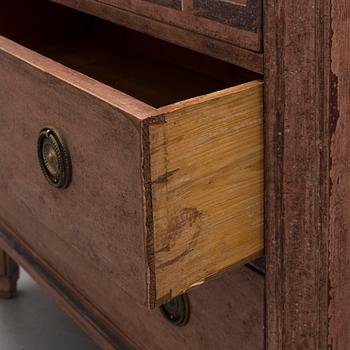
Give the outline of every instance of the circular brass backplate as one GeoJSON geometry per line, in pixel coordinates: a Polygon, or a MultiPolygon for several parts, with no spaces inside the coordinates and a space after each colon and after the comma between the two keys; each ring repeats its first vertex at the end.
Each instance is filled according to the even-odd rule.
{"type": "Polygon", "coordinates": [[[43,128],[40,132],[37,144],[37,149],[40,166],[45,177],[50,184],[58,188],[65,188],[69,185],[71,178],[71,163],[68,149],[57,131],[52,128],[43,128]]]}
{"type": "Polygon", "coordinates": [[[190,316],[190,307],[189,298],[187,294],[182,294],[172,299],[168,302],[162,305],[161,305],[160,309],[162,313],[167,320],[173,324],[177,326],[184,326],[188,323],[190,316]]]}

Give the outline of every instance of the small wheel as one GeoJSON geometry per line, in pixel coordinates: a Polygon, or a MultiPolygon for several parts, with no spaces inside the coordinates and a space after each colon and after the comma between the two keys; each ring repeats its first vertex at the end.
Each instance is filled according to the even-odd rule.
{"type": "Polygon", "coordinates": [[[190,307],[189,298],[187,294],[183,294],[176,297],[161,306],[160,309],[164,317],[171,323],[176,326],[184,326],[188,323],[190,316],[190,307]]]}

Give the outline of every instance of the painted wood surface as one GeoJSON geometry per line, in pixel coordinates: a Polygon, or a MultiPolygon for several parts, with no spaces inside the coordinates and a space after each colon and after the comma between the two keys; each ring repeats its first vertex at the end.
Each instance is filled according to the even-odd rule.
{"type": "Polygon", "coordinates": [[[327,0],[316,2],[312,1],[296,2],[266,0],[265,5],[265,84],[269,87],[265,89],[266,117],[266,245],[267,267],[266,287],[267,325],[267,350],[321,349],[346,350],[350,348],[349,291],[349,153],[349,54],[350,7],[348,2],[327,0]]]}
{"type": "Polygon", "coordinates": [[[329,322],[328,347],[333,350],[346,350],[350,348],[350,306],[349,302],[350,296],[350,217],[349,213],[350,197],[350,127],[349,121],[350,109],[350,43],[349,39],[350,27],[350,4],[347,0],[337,1],[333,0],[331,10],[331,43],[329,87],[330,95],[329,111],[330,145],[329,151],[330,155],[329,214],[329,311],[328,318],[329,322]]]}
{"type": "Polygon", "coordinates": [[[160,110],[165,116],[158,122],[152,122],[149,127],[149,144],[152,191],[153,234],[156,291],[156,298],[158,303],[180,294],[195,285],[202,284],[211,276],[236,263],[244,261],[263,252],[263,116],[262,99],[263,95],[262,82],[256,81],[166,107],[160,110]]]}
{"type": "MultiPolygon", "coordinates": [[[[252,6],[246,11],[246,6],[224,1],[220,2],[225,6],[233,6],[246,13],[247,18],[256,18],[257,32],[255,33],[221,24],[205,18],[195,17],[186,10],[181,12],[144,1],[125,1],[113,2],[89,0],[53,0],[53,1],[113,22],[170,42],[240,66],[258,73],[263,73],[263,61],[261,41],[261,3],[257,0],[256,7],[252,6]],[[249,11],[254,12],[249,15],[249,11]]],[[[206,2],[206,7],[211,6],[211,2],[206,2]]],[[[202,13],[213,13],[207,9],[202,13]]],[[[245,18],[238,13],[237,18],[245,18]]],[[[225,16],[226,11],[221,10],[225,16]]]]}
{"type": "Polygon", "coordinates": [[[265,82],[268,87],[265,91],[266,125],[266,247],[267,269],[266,281],[267,333],[267,350],[327,349],[328,271],[329,169],[329,124],[332,113],[329,109],[329,66],[330,42],[329,9],[330,1],[321,1],[316,6],[314,1],[293,2],[266,0],[265,5],[265,82]]]}
{"type": "MultiPolygon", "coordinates": [[[[232,350],[237,343],[240,350],[263,350],[264,338],[264,278],[245,267],[226,273],[219,278],[211,280],[205,285],[192,290],[189,294],[191,306],[191,318],[186,327],[176,327],[165,320],[159,310],[149,311],[136,303],[134,299],[118,288],[111,289],[93,267],[95,274],[94,285],[87,291],[90,295],[94,294],[93,288],[98,292],[98,298],[107,299],[110,306],[108,310],[101,309],[96,303],[99,299],[84,298],[79,287],[76,289],[61,276],[52,269],[37,255],[26,246],[22,240],[15,240],[7,230],[0,229],[0,245],[22,266],[53,296],[58,303],[97,343],[103,350],[174,350],[178,349],[191,350],[210,350],[215,349],[232,350]]],[[[77,283],[85,277],[79,275],[77,283]]]]}
{"type": "Polygon", "coordinates": [[[19,276],[19,267],[4,251],[0,250],[0,298],[11,298],[16,295],[17,283],[19,276]]]}
{"type": "MultiPolygon", "coordinates": [[[[141,145],[139,117],[154,110],[132,98],[21,47],[1,37],[0,42],[1,51],[0,114],[1,165],[1,190],[0,215],[2,224],[10,228],[26,240],[27,244],[32,247],[70,281],[74,281],[77,274],[89,274],[90,265],[97,266],[100,274],[113,285],[120,285],[141,302],[145,302],[147,294],[143,233],[143,190],[141,182],[141,145]],[[72,159],[73,172],[72,183],[67,189],[60,191],[49,185],[41,173],[36,152],[37,135],[44,126],[56,127],[66,140],[72,159]],[[71,270],[73,256],[77,262],[71,270]]],[[[94,275],[90,273],[91,280],[80,286],[83,290],[88,289],[94,275]]]]}

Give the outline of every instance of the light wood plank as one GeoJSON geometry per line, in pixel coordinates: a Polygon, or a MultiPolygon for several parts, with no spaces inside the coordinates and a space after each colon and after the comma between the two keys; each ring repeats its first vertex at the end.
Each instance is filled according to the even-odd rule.
{"type": "Polygon", "coordinates": [[[209,277],[226,268],[259,253],[263,250],[263,131],[262,82],[255,81],[249,83],[175,104],[161,110],[164,114],[164,122],[149,124],[152,195],[156,298],[158,303],[181,293],[195,285],[200,284],[209,277]]]}

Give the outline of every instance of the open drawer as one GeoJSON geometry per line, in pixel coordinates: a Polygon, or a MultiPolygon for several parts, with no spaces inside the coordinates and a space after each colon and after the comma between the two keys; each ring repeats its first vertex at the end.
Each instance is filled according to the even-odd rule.
{"type": "Polygon", "coordinates": [[[263,134],[262,81],[253,79],[250,73],[195,53],[156,40],[53,4],[47,4],[36,11],[37,16],[26,16],[25,10],[17,11],[16,1],[7,1],[0,4],[0,97],[0,232],[7,232],[33,250],[62,277],[82,294],[88,288],[96,288],[92,271],[98,270],[113,288],[121,288],[136,299],[153,307],[204,282],[208,278],[233,265],[253,258],[263,250],[263,134]],[[60,171],[60,148],[53,150],[40,168],[38,157],[38,139],[41,131],[50,129],[56,132],[70,153],[71,178],[61,189],[49,182],[41,170],[60,171]]]}

